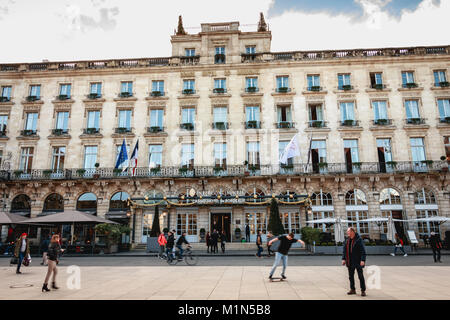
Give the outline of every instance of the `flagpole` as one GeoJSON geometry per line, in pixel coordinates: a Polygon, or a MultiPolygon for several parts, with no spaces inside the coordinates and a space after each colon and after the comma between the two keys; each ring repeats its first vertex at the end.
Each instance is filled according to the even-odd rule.
{"type": "Polygon", "coordinates": [[[311,156],[312,141],[313,133],[311,133],[310,140],[309,148],[308,152],[308,156],[306,168],[305,167],[306,172],[305,173],[309,172],[308,171],[309,164],[311,156]]]}

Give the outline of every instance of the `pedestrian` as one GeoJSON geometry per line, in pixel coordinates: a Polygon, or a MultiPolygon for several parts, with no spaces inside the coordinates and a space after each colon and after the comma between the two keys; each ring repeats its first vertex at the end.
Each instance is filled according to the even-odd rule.
{"type": "Polygon", "coordinates": [[[186,232],[182,232],[182,234],[178,239],[176,243],[176,246],[179,250],[179,259],[180,261],[183,257],[183,253],[184,251],[182,247],[183,244],[189,245],[189,242],[186,240],[185,235],[186,237],[186,232]]]}
{"type": "Polygon", "coordinates": [[[404,247],[404,243],[402,239],[402,238],[399,237],[397,233],[396,232],[395,237],[397,244],[396,244],[394,249],[394,253],[391,253],[392,256],[395,256],[398,249],[400,249],[403,253],[404,257],[408,256],[405,251],[403,245],[404,247]]]}
{"type": "Polygon", "coordinates": [[[245,228],[246,242],[250,242],[250,228],[248,224],[249,223],[246,223],[245,228]]]}
{"type": "Polygon", "coordinates": [[[42,242],[41,245],[41,249],[43,256],[42,255],[42,260],[41,265],[47,265],[48,261],[48,249],[50,242],[50,236],[46,236],[42,242]]]}
{"type": "Polygon", "coordinates": [[[275,260],[268,279],[272,279],[274,272],[282,259],[283,267],[281,275],[282,279],[286,279],[286,270],[288,262],[288,253],[290,249],[292,244],[297,242],[301,243],[301,245],[305,246],[305,244],[302,240],[294,238],[294,233],[290,232],[287,236],[282,236],[276,237],[269,241],[269,245],[272,246],[273,242],[280,241],[277,252],[275,254],[275,260]]]}
{"type": "Polygon", "coordinates": [[[267,238],[267,243],[268,257],[271,257],[273,255],[273,251],[271,249],[272,245],[270,243],[270,239],[271,241],[274,237],[272,232],[270,231],[268,231],[267,238]]]}
{"type": "Polygon", "coordinates": [[[354,228],[350,227],[347,231],[348,236],[344,242],[343,248],[342,261],[342,265],[347,266],[348,270],[349,277],[350,283],[350,291],[346,294],[351,295],[356,294],[356,290],[355,286],[354,277],[355,270],[357,271],[359,280],[360,280],[361,296],[366,296],[366,288],[365,281],[363,273],[363,269],[365,265],[366,255],[364,244],[362,239],[359,235],[354,228]]]}
{"type": "Polygon", "coordinates": [[[50,241],[48,248],[48,268],[47,272],[42,289],[42,292],[51,290],[48,287],[48,281],[52,275],[52,289],[60,289],[56,285],[57,267],[57,263],[59,255],[65,250],[61,248],[59,241],[59,235],[53,235],[50,241]]]}
{"type": "Polygon", "coordinates": [[[15,257],[18,258],[18,262],[16,272],[17,274],[21,274],[20,268],[24,258],[28,257],[30,250],[29,242],[27,238],[27,234],[26,233],[22,233],[22,235],[17,240],[15,244],[15,257]]]}
{"type": "Polygon", "coordinates": [[[258,250],[256,254],[257,257],[260,258],[261,258],[261,254],[263,250],[262,243],[262,232],[260,231],[259,230],[256,238],[256,244],[258,248],[258,250]]]}
{"type": "Polygon", "coordinates": [[[214,229],[212,234],[211,237],[211,242],[212,252],[214,253],[218,253],[218,243],[219,235],[216,229],[214,229]]]}
{"type": "Polygon", "coordinates": [[[220,235],[221,247],[222,253],[225,253],[225,245],[227,241],[227,237],[225,231],[221,231],[223,232],[220,235]]]}
{"type": "Polygon", "coordinates": [[[163,257],[164,252],[166,243],[167,243],[166,237],[165,237],[164,233],[160,233],[157,240],[159,245],[160,250],[159,253],[159,258],[162,259],[163,257]]]}
{"type": "Polygon", "coordinates": [[[169,261],[173,260],[173,257],[172,252],[174,247],[175,241],[174,233],[171,231],[169,231],[166,245],[166,250],[167,258],[169,261]]]}
{"type": "Polygon", "coordinates": [[[206,239],[207,253],[210,253],[211,241],[211,237],[210,232],[207,232],[205,240],[206,239]]]}
{"type": "Polygon", "coordinates": [[[432,248],[434,261],[435,263],[437,262],[441,263],[441,255],[442,243],[439,235],[434,232],[431,232],[431,237],[430,235],[429,241],[431,248],[432,248]]]}

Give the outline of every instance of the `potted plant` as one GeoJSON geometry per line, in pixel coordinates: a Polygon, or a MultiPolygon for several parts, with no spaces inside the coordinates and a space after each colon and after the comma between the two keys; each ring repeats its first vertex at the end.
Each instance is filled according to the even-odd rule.
{"type": "Polygon", "coordinates": [[[100,175],[97,171],[100,165],[99,163],[95,163],[94,165],[95,169],[95,174],[93,176],[94,179],[98,179],[100,176],[100,175]]]}
{"type": "Polygon", "coordinates": [[[113,174],[116,176],[121,175],[119,174],[123,171],[122,170],[118,168],[114,168],[113,170],[113,174]]]}
{"type": "Polygon", "coordinates": [[[247,128],[251,128],[256,129],[258,126],[258,121],[254,120],[249,120],[251,121],[247,121],[247,128]]]}
{"type": "Polygon", "coordinates": [[[181,167],[179,169],[179,173],[182,174],[186,174],[188,170],[188,167],[186,166],[181,167]]]}
{"type": "Polygon", "coordinates": [[[416,88],[418,85],[415,83],[406,83],[406,87],[409,88],[416,88]]]}
{"type": "Polygon", "coordinates": [[[362,164],[361,162],[353,162],[352,164],[355,168],[360,169],[362,164]]]}
{"type": "Polygon", "coordinates": [[[214,88],[213,91],[214,93],[221,94],[225,93],[225,89],[223,88],[214,88]]]}
{"type": "Polygon", "coordinates": [[[387,123],[387,119],[377,119],[376,122],[376,124],[381,125],[386,125],[387,123]]]}
{"type": "Polygon", "coordinates": [[[182,129],[192,131],[194,129],[194,125],[193,124],[188,122],[189,123],[182,123],[181,126],[182,129]]]}
{"type": "Polygon", "coordinates": [[[433,160],[423,160],[420,162],[428,167],[431,167],[433,163],[433,160]]]}
{"type": "Polygon", "coordinates": [[[385,87],[384,86],[383,84],[376,84],[372,87],[374,87],[374,89],[381,90],[385,87]]]}
{"type": "Polygon", "coordinates": [[[156,133],[162,131],[161,127],[157,126],[153,126],[149,128],[151,130],[148,130],[152,133],[156,133]]]}
{"type": "Polygon", "coordinates": [[[69,96],[66,94],[60,94],[58,97],[59,100],[65,100],[69,99],[69,96]]]}
{"type": "Polygon", "coordinates": [[[127,233],[122,231],[127,231],[123,227],[123,226],[104,223],[102,224],[98,224],[95,228],[96,233],[99,235],[104,236],[105,240],[106,247],[105,249],[105,253],[114,253],[118,251],[118,244],[122,233],[127,233]]]}
{"type": "Polygon", "coordinates": [[[253,87],[248,87],[247,86],[246,91],[251,93],[252,92],[256,92],[256,87],[252,86],[253,87]]]}
{"type": "Polygon", "coordinates": [[[158,165],[157,167],[151,168],[150,171],[152,174],[158,174],[161,170],[161,169],[158,165]]]}
{"type": "Polygon", "coordinates": [[[319,162],[318,164],[319,168],[323,169],[328,167],[328,163],[326,162],[319,162]]]}
{"type": "Polygon", "coordinates": [[[312,122],[312,126],[316,128],[319,128],[323,127],[323,121],[321,120],[313,120],[312,122]]]}
{"type": "Polygon", "coordinates": [[[88,96],[89,99],[97,99],[99,96],[99,94],[97,93],[90,93],[88,96]]]}
{"type": "Polygon", "coordinates": [[[131,97],[131,93],[129,92],[121,92],[120,95],[120,97],[131,97]]]}
{"type": "Polygon", "coordinates": [[[205,228],[202,228],[199,230],[200,234],[200,240],[201,238],[200,242],[205,242],[205,238],[206,232],[205,228]]]}
{"type": "Polygon", "coordinates": [[[188,94],[193,94],[194,92],[194,90],[192,89],[184,89],[183,92],[183,94],[190,95],[188,94]]]}
{"type": "Polygon", "coordinates": [[[221,166],[215,166],[213,169],[215,173],[215,174],[219,174],[220,172],[224,171],[224,168],[221,166]]]}
{"type": "Polygon", "coordinates": [[[342,90],[347,90],[345,91],[350,90],[352,89],[352,86],[350,85],[343,85],[342,88],[342,90]]]}
{"type": "Polygon", "coordinates": [[[76,172],[78,176],[84,176],[84,175],[86,171],[85,169],[77,169],[76,172]]]}
{"type": "Polygon", "coordinates": [[[241,229],[237,227],[235,230],[235,239],[238,241],[240,241],[241,237],[241,229]]]}
{"type": "Polygon", "coordinates": [[[440,87],[449,87],[450,83],[447,81],[443,81],[445,82],[441,82],[439,83],[440,87]]]}
{"type": "Polygon", "coordinates": [[[388,161],[387,160],[386,165],[393,169],[395,169],[397,166],[397,162],[393,161],[388,161]]]}
{"type": "Polygon", "coordinates": [[[23,174],[23,170],[15,170],[14,173],[15,176],[18,177],[22,175],[23,174]]]}
{"type": "Polygon", "coordinates": [[[347,126],[353,126],[354,124],[354,120],[349,119],[345,119],[347,120],[344,120],[344,125],[347,126]]]}
{"type": "Polygon", "coordinates": [[[51,170],[43,170],[43,175],[45,178],[49,178],[53,171],[51,170]]]}
{"type": "Polygon", "coordinates": [[[225,128],[225,123],[223,122],[215,122],[214,124],[214,128],[218,130],[225,130],[226,126],[225,128]]]}
{"type": "Polygon", "coordinates": [[[321,89],[321,87],[319,86],[311,86],[310,89],[310,91],[320,91],[321,89]]]}

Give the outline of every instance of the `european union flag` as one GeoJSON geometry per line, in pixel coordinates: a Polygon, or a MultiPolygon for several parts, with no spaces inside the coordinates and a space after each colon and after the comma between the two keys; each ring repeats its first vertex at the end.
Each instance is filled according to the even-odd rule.
{"type": "Polygon", "coordinates": [[[122,171],[125,171],[128,167],[128,160],[127,149],[125,139],[124,139],[118,156],[115,167],[117,169],[121,167],[122,167],[122,171]]]}

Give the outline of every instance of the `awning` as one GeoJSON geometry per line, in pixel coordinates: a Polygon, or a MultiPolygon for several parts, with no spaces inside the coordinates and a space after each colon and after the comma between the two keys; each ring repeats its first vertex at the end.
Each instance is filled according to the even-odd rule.
{"type": "Polygon", "coordinates": [[[423,218],[415,219],[411,221],[418,222],[435,222],[442,223],[449,222],[450,220],[450,218],[437,216],[432,216],[434,217],[423,218]]]}
{"type": "Polygon", "coordinates": [[[11,224],[27,224],[28,218],[24,216],[17,214],[2,212],[0,212],[0,225],[11,224]]]}
{"type": "Polygon", "coordinates": [[[101,218],[96,216],[92,214],[87,213],[78,211],[65,211],[63,212],[57,213],[40,217],[34,218],[27,220],[27,224],[51,223],[55,224],[74,223],[92,223],[96,224],[103,223],[117,224],[116,222],[101,218]]]}
{"type": "Polygon", "coordinates": [[[105,217],[108,219],[129,219],[129,216],[127,216],[127,212],[109,212],[105,214],[105,217]]]}

